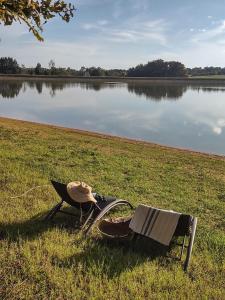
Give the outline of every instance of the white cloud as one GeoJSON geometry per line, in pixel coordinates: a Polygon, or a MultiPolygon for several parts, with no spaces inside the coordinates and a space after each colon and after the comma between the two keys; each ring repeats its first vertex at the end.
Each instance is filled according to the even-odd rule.
{"type": "Polygon", "coordinates": [[[106,20],[100,20],[96,23],[98,23],[98,25],[103,26],[108,24],[109,22],[106,20]]]}
{"type": "Polygon", "coordinates": [[[218,135],[220,135],[222,132],[222,128],[218,127],[214,127],[213,130],[214,133],[218,135]]]}
{"type": "Polygon", "coordinates": [[[211,29],[205,30],[207,29],[199,29],[200,33],[197,34],[193,36],[192,41],[195,42],[207,41],[211,40],[215,38],[217,38],[225,33],[225,20],[224,20],[221,22],[215,27],[211,29]]]}
{"type": "Polygon", "coordinates": [[[98,29],[98,25],[89,23],[84,23],[86,24],[82,24],[81,27],[82,28],[85,30],[87,30],[98,29]]]}
{"type": "Polygon", "coordinates": [[[119,26],[110,24],[107,20],[101,20],[94,23],[86,23],[81,25],[83,29],[87,30],[91,30],[96,29],[101,36],[101,39],[106,40],[113,42],[120,43],[136,43],[140,41],[144,41],[146,43],[150,42],[149,41],[157,43],[160,45],[166,45],[167,41],[166,32],[168,27],[168,23],[161,19],[156,20],[143,22],[137,21],[135,23],[127,21],[119,26]]]}
{"type": "Polygon", "coordinates": [[[197,30],[200,32],[204,32],[208,31],[204,28],[202,29],[197,30]]]}
{"type": "Polygon", "coordinates": [[[88,30],[92,30],[95,29],[100,30],[98,31],[104,30],[104,26],[108,25],[109,23],[109,21],[102,19],[104,20],[98,20],[97,22],[93,23],[85,23],[81,24],[81,28],[88,31],[88,30]]]}
{"type": "Polygon", "coordinates": [[[218,22],[210,29],[198,31],[193,28],[190,31],[190,37],[185,39],[181,41],[176,36],[175,41],[176,47],[167,48],[171,51],[160,51],[159,56],[164,59],[168,59],[177,60],[183,62],[187,66],[191,67],[200,66],[204,67],[207,66],[223,66],[225,61],[225,20],[218,22]]]}

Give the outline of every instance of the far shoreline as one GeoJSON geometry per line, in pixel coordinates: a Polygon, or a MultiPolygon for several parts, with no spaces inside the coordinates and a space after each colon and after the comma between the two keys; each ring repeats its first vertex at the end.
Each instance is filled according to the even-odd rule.
{"type": "Polygon", "coordinates": [[[35,126],[40,127],[46,127],[67,132],[75,133],[87,136],[94,137],[102,139],[106,139],[114,141],[118,140],[118,141],[130,144],[135,144],[152,147],[156,147],[163,150],[167,150],[173,152],[180,152],[187,153],[198,156],[203,156],[211,159],[212,158],[214,159],[225,160],[225,155],[221,154],[212,153],[208,152],[204,152],[196,150],[185,148],[166,145],[149,141],[142,140],[129,138],[129,137],[118,136],[110,134],[92,131],[76,128],[66,127],[58,125],[56,125],[48,123],[43,123],[12,118],[0,116],[0,124],[2,120],[2,122],[17,123],[22,125],[26,124],[35,126]]]}
{"type": "Polygon", "coordinates": [[[89,77],[79,76],[72,76],[50,75],[39,75],[17,74],[0,74],[0,80],[56,80],[72,80],[80,82],[82,81],[86,82],[90,81],[109,81],[113,80],[116,82],[129,82],[133,81],[146,82],[162,81],[167,82],[180,82],[184,83],[199,82],[204,82],[208,83],[213,82],[225,83],[225,76],[219,77],[220,76],[210,77],[205,76],[201,77],[146,77],[126,77],[96,76],[89,77]]]}

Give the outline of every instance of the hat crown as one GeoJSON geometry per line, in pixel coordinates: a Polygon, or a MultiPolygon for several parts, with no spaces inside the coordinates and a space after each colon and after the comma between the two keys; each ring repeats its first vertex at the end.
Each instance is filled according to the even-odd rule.
{"type": "Polygon", "coordinates": [[[76,181],[72,182],[70,182],[67,186],[67,191],[69,195],[74,201],[82,203],[91,201],[93,202],[97,202],[91,192],[92,190],[92,188],[84,182],[76,181]]]}
{"type": "Polygon", "coordinates": [[[79,182],[79,184],[73,188],[76,189],[79,191],[79,192],[87,194],[91,192],[92,190],[92,188],[85,183],[83,182],[79,182]]]}

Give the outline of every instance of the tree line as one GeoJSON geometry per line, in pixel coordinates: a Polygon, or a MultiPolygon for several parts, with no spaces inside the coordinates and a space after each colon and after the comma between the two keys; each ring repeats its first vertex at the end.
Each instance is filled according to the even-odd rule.
{"type": "Polygon", "coordinates": [[[156,77],[181,77],[192,76],[215,75],[225,75],[225,68],[218,67],[192,68],[186,68],[182,63],[175,61],[165,61],[161,59],[156,60],[149,62],[146,64],[140,64],[135,67],[131,68],[127,70],[123,69],[104,69],[100,67],[82,67],[78,70],[70,68],[57,67],[54,60],[49,61],[48,67],[44,67],[39,63],[34,67],[27,67],[24,65],[19,65],[16,59],[9,57],[0,57],[0,74],[14,74],[37,75],[47,75],[64,76],[73,76],[90,77],[94,76],[99,77],[156,77]]]}
{"type": "Polygon", "coordinates": [[[182,77],[187,76],[187,72],[185,67],[182,63],[175,61],[168,61],[168,62],[161,59],[157,60],[156,60],[146,63],[148,64],[140,64],[133,68],[130,68],[127,73],[127,76],[134,77],[182,77]]]}
{"type": "Polygon", "coordinates": [[[225,75],[225,67],[217,67],[209,66],[211,67],[207,67],[201,68],[202,67],[187,68],[187,71],[190,76],[200,76],[217,75],[225,75]]]}

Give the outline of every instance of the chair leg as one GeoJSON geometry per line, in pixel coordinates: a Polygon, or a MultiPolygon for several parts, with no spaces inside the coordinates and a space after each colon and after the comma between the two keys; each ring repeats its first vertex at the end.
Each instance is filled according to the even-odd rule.
{"type": "Polygon", "coordinates": [[[195,236],[197,224],[197,218],[195,218],[197,217],[193,218],[192,229],[187,249],[187,254],[186,259],[184,263],[184,271],[187,271],[187,269],[189,265],[191,257],[192,250],[195,236]]]}
{"type": "Polygon", "coordinates": [[[45,221],[53,219],[53,218],[55,215],[60,209],[63,203],[63,201],[60,201],[57,205],[53,207],[44,219],[45,221]]]}
{"type": "Polygon", "coordinates": [[[84,229],[88,223],[92,216],[94,212],[94,208],[93,208],[89,215],[82,226],[81,229],[84,230],[84,229]]]}
{"type": "Polygon", "coordinates": [[[185,237],[184,235],[183,240],[180,256],[180,261],[182,259],[183,253],[185,246],[185,239],[186,235],[185,237]]]}

